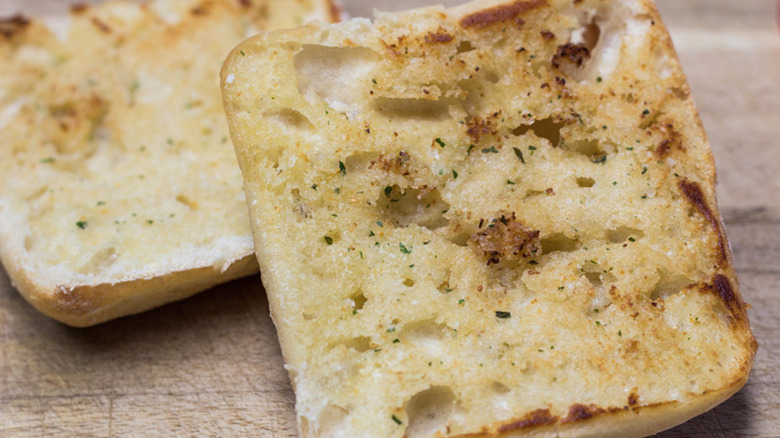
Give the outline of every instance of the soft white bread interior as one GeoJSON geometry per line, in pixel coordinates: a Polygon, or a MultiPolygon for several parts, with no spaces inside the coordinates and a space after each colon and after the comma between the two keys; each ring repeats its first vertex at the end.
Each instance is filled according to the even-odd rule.
{"type": "Polygon", "coordinates": [[[667,429],[722,402],[745,383],[756,350],[715,200],[713,157],[668,34],[653,3],[647,0],[507,0],[470,3],[451,10],[436,7],[329,25],[314,25],[261,35],[237,46],[222,69],[222,87],[233,140],[242,168],[259,263],[296,397],[297,415],[302,436],[640,436],[667,429]]]}
{"type": "Polygon", "coordinates": [[[219,67],[232,46],[260,30],[293,26],[315,19],[323,21],[336,20],[338,11],[329,0],[157,0],[145,3],[113,1],[96,7],[74,7],[61,40],[40,21],[16,16],[0,21],[0,253],[13,283],[32,304],[47,315],[71,325],[86,326],[183,298],[222,282],[257,271],[240,174],[224,117],[219,86],[219,67]]]}

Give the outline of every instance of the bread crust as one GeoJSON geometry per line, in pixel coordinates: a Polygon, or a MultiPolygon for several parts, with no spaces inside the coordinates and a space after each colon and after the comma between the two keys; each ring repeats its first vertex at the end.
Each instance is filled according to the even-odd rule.
{"type": "Polygon", "coordinates": [[[446,418],[430,436],[643,436],[667,429],[712,408],[739,390],[747,379],[756,349],[715,198],[715,162],[669,36],[653,3],[645,0],[612,2],[519,0],[474,2],[452,9],[433,8],[378,16],[374,24],[359,20],[325,28],[315,26],[262,35],[235,48],[222,69],[222,87],[231,130],[245,181],[258,258],[296,398],[302,436],[361,435],[416,436],[420,418],[446,418]],[[612,311],[626,317],[607,323],[612,311]]]}
{"type": "Polygon", "coordinates": [[[56,17],[68,31],[58,37],[42,21],[17,15],[0,21],[0,74],[5,80],[0,86],[0,183],[3,193],[0,197],[0,255],[13,284],[26,299],[44,314],[71,326],[89,326],[182,299],[226,281],[257,272],[238,169],[229,140],[216,79],[221,60],[236,43],[263,28],[289,27],[314,19],[334,23],[344,14],[336,0],[307,0],[293,4],[277,0],[157,0],[144,3],[114,1],[98,6],[74,5],[68,17],[56,17]]]}

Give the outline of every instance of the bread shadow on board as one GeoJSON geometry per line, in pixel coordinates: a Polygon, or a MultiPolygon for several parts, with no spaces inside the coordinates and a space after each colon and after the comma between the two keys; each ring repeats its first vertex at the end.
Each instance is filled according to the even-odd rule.
{"type": "Polygon", "coordinates": [[[676,427],[652,436],[656,438],[683,438],[740,437],[745,435],[738,432],[749,430],[753,407],[750,400],[755,398],[749,394],[753,388],[748,384],[738,392],[717,407],[676,427]],[[728,428],[723,427],[728,424],[728,428]]]}
{"type": "Polygon", "coordinates": [[[151,355],[165,356],[165,348],[189,349],[195,353],[204,348],[204,338],[209,338],[210,342],[245,344],[246,348],[253,344],[263,344],[259,347],[250,348],[247,353],[259,350],[267,358],[281,357],[274,326],[270,318],[267,299],[258,274],[223,284],[184,300],[168,304],[149,311],[124,317],[87,328],[74,328],[55,321],[38,312],[24,300],[18,292],[11,287],[6,273],[2,269],[0,280],[8,285],[5,289],[5,306],[13,316],[9,321],[11,331],[20,333],[34,331],[44,337],[44,343],[53,349],[68,348],[70,356],[107,355],[116,354],[122,356],[128,351],[137,351],[142,348],[152,350],[151,355]]]}

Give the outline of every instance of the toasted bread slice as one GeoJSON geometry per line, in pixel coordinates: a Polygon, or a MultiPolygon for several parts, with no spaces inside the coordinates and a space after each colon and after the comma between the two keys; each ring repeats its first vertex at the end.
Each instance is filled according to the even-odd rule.
{"type": "Polygon", "coordinates": [[[72,10],[68,37],[62,41],[39,21],[16,17],[0,21],[0,224],[0,254],[13,283],[34,306],[51,317],[71,325],[86,326],[147,309],[191,295],[219,283],[257,271],[240,175],[224,118],[218,80],[221,62],[233,46],[259,29],[288,27],[314,19],[334,21],[338,12],[329,0],[288,2],[283,0],[158,0],[150,3],[112,2],[94,8],[77,7],[72,10]]]}
{"type": "Polygon", "coordinates": [[[756,349],[715,200],[714,160],[669,36],[650,0],[520,0],[476,2],[452,9],[434,8],[378,15],[373,23],[364,19],[263,34],[237,46],[222,69],[222,87],[233,140],[244,177],[258,259],[297,400],[297,413],[302,436],[639,436],[670,428],[721,403],[746,382],[756,349]]]}

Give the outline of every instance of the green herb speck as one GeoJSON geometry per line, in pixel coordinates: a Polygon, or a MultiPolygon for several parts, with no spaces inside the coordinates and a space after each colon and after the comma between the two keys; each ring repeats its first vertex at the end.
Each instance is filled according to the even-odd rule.
{"type": "Polygon", "coordinates": [[[439,146],[443,148],[445,147],[445,143],[440,139],[442,138],[437,138],[436,137],[435,142],[440,145],[439,146]]]}
{"type": "Polygon", "coordinates": [[[495,313],[496,317],[502,319],[506,319],[511,317],[511,313],[506,311],[496,311],[495,313]]]}
{"type": "Polygon", "coordinates": [[[344,176],[346,175],[346,168],[343,162],[341,161],[339,161],[339,170],[343,177],[344,176]]]}
{"type": "Polygon", "coordinates": [[[333,243],[333,239],[329,236],[324,236],[324,240],[328,245],[332,245],[333,243]]]}
{"type": "Polygon", "coordinates": [[[522,152],[519,148],[515,147],[513,147],[514,152],[518,159],[524,164],[525,164],[525,161],[522,152]]]}
{"type": "Polygon", "coordinates": [[[402,422],[394,413],[391,417],[391,418],[397,425],[401,425],[402,423],[402,422]]]}
{"type": "Polygon", "coordinates": [[[77,221],[76,223],[77,227],[81,229],[85,229],[87,227],[88,223],[89,222],[83,221],[77,221]]]}
{"type": "Polygon", "coordinates": [[[482,153],[498,153],[498,151],[495,147],[491,146],[492,147],[482,149],[482,153]]]}
{"type": "Polygon", "coordinates": [[[407,249],[407,248],[403,243],[399,243],[399,248],[401,253],[406,254],[410,254],[411,252],[411,250],[407,249]]]}

